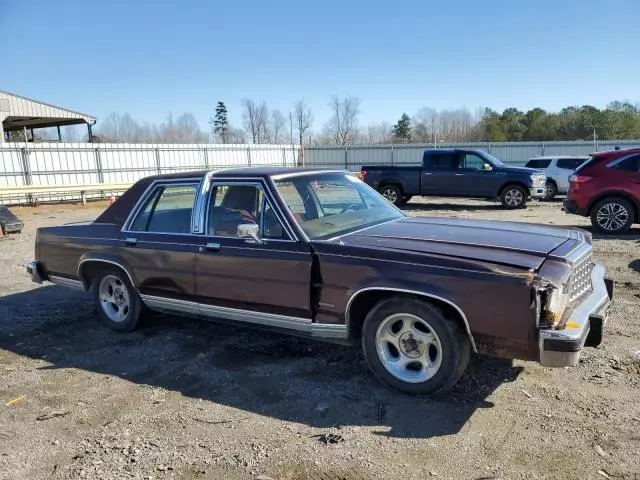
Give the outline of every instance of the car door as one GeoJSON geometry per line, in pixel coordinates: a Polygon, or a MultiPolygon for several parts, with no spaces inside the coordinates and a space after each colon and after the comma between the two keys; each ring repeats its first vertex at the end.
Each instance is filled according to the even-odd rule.
{"type": "Polygon", "coordinates": [[[171,308],[172,301],[194,302],[190,309],[192,313],[197,313],[197,306],[195,302],[195,286],[194,275],[196,250],[199,246],[198,235],[192,234],[191,223],[193,209],[199,186],[199,180],[187,181],[159,182],[153,185],[139,204],[132,217],[125,225],[121,235],[119,251],[131,269],[138,285],[138,289],[146,303],[153,307],[171,308]]]}
{"type": "Polygon", "coordinates": [[[458,152],[449,150],[441,152],[433,152],[429,154],[427,165],[423,166],[421,182],[421,191],[422,195],[446,196],[451,195],[456,195],[456,175],[458,174],[459,158],[458,152]]]}
{"type": "Polygon", "coordinates": [[[262,181],[248,182],[218,180],[211,185],[205,224],[205,234],[196,256],[196,291],[202,314],[272,326],[303,330],[311,321],[310,291],[311,273],[311,253],[308,245],[297,241],[292,230],[288,228],[273,199],[268,193],[262,181]],[[238,238],[241,225],[255,226],[257,230],[257,238],[238,238]]]}
{"type": "Polygon", "coordinates": [[[495,194],[496,188],[496,176],[493,171],[484,169],[488,162],[479,155],[473,152],[460,152],[459,171],[455,174],[454,187],[458,195],[465,196],[489,197],[495,194]]]}

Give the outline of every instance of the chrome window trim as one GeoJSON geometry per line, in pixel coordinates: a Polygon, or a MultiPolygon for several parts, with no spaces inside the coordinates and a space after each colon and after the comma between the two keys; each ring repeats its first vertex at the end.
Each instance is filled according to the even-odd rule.
{"type": "Polygon", "coordinates": [[[367,287],[356,291],[349,299],[345,309],[345,319],[347,326],[350,324],[350,320],[349,315],[351,306],[356,297],[360,294],[366,291],[376,290],[381,291],[388,291],[404,293],[421,296],[438,300],[447,304],[454,308],[460,315],[465,325],[466,332],[469,338],[473,351],[477,353],[476,345],[466,316],[463,311],[458,305],[447,299],[430,293],[412,290],[389,287],[367,287]]]}
{"type": "MultiPolygon", "coordinates": [[[[194,210],[197,200],[199,190],[202,183],[202,179],[195,177],[188,177],[183,179],[167,180],[158,179],[152,182],[138,200],[127,217],[120,231],[123,233],[131,233],[140,234],[145,233],[176,234],[178,233],[166,232],[157,232],[137,231],[129,230],[136,217],[138,216],[139,212],[142,207],[153,193],[158,186],[178,186],[182,185],[187,186],[195,186],[196,190],[196,197],[192,209],[190,221],[190,227],[191,231],[187,234],[193,234],[193,222],[194,210]]],[[[183,235],[188,233],[179,233],[183,235]]]]}
{"type": "Polygon", "coordinates": [[[318,170],[300,171],[288,173],[283,173],[271,175],[269,176],[274,180],[281,180],[285,179],[318,174],[324,174],[337,173],[350,174],[350,172],[346,170],[342,170],[338,169],[334,170],[331,169],[327,170],[318,170]]]}
{"type": "Polygon", "coordinates": [[[347,339],[347,325],[333,324],[315,324],[310,318],[296,317],[218,306],[183,300],[147,295],[141,295],[142,301],[151,309],[174,311],[215,318],[222,318],[239,322],[288,329],[306,333],[316,338],[339,339],[347,339]]]}
{"type": "Polygon", "coordinates": [[[275,240],[287,243],[294,243],[298,241],[297,237],[286,220],[283,216],[278,204],[270,198],[269,190],[266,185],[264,179],[260,178],[235,180],[215,177],[209,184],[206,199],[206,206],[202,212],[204,216],[203,229],[204,235],[208,238],[227,238],[238,239],[235,236],[209,235],[209,212],[211,207],[212,197],[211,197],[214,187],[221,186],[238,185],[253,186],[261,190],[263,194],[263,198],[270,203],[271,207],[286,233],[288,239],[263,239],[271,241],[275,240]]]}

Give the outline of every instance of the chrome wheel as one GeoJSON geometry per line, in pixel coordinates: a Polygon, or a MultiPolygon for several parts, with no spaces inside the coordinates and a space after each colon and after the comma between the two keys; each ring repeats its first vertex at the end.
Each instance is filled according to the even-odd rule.
{"type": "Polygon", "coordinates": [[[523,203],[524,197],[521,190],[514,188],[507,190],[504,196],[504,200],[506,205],[513,207],[519,206],[523,203]]]}
{"type": "Polygon", "coordinates": [[[398,191],[394,188],[384,188],[382,191],[382,196],[391,203],[395,205],[398,201],[399,199],[399,195],[398,191]]]}
{"type": "Polygon", "coordinates": [[[98,296],[100,305],[107,318],[116,323],[124,322],[129,314],[131,307],[130,299],[128,289],[122,280],[118,277],[114,275],[107,275],[101,279],[98,289],[98,296]]]}
{"type": "Polygon", "coordinates": [[[629,212],[625,206],[614,202],[609,203],[605,203],[598,209],[596,219],[600,228],[606,231],[616,231],[622,229],[627,223],[629,219],[629,212]]]}
{"type": "Polygon", "coordinates": [[[439,371],[442,361],[442,349],[439,337],[425,320],[417,316],[406,313],[397,313],[385,318],[380,324],[376,333],[376,349],[379,359],[386,370],[397,379],[410,383],[421,383],[430,379],[439,371]]]}

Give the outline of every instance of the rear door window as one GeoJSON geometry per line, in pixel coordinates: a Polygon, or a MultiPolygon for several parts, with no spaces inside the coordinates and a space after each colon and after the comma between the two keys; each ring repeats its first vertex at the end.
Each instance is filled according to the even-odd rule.
{"type": "Polygon", "coordinates": [[[526,163],[525,167],[529,168],[542,169],[548,168],[552,160],[548,159],[531,159],[526,163]]]}
{"type": "Polygon", "coordinates": [[[148,198],[131,225],[130,230],[132,231],[185,234],[191,232],[191,216],[198,186],[196,184],[190,185],[181,184],[159,186],[148,198]]]}
{"type": "Polygon", "coordinates": [[[617,169],[629,172],[636,172],[636,173],[640,172],[640,155],[636,155],[629,157],[622,161],[612,166],[617,169]]]}
{"type": "Polygon", "coordinates": [[[454,170],[458,168],[459,160],[457,152],[448,152],[446,153],[437,153],[429,155],[428,165],[431,169],[436,170],[447,171],[454,170]]]}
{"type": "Polygon", "coordinates": [[[579,167],[582,163],[587,160],[584,158],[562,158],[557,160],[557,167],[562,169],[573,170],[579,167]]]}

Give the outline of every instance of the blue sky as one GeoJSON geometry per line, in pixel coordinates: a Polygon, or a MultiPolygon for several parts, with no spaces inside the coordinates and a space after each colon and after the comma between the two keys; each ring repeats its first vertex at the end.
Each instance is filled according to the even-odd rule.
{"type": "Polygon", "coordinates": [[[524,110],[537,106],[553,111],[567,105],[591,104],[602,108],[611,100],[640,101],[640,64],[638,60],[640,0],[543,0],[373,1],[325,0],[317,2],[283,1],[131,1],[0,0],[1,89],[96,115],[99,119],[112,111],[128,112],[138,121],[162,122],[168,113],[192,112],[204,128],[218,99],[226,102],[232,123],[241,123],[240,100],[245,97],[264,101],[286,114],[296,99],[303,98],[313,108],[316,132],[329,114],[327,102],[332,93],[341,96],[353,95],[361,99],[361,124],[385,120],[393,122],[404,112],[412,114],[422,107],[447,108],[486,106],[500,110],[513,105],[524,110]]]}

